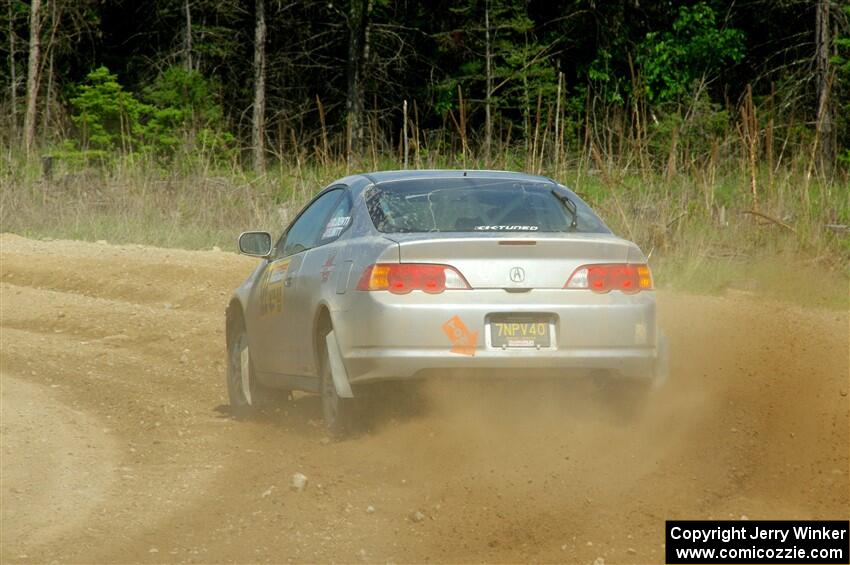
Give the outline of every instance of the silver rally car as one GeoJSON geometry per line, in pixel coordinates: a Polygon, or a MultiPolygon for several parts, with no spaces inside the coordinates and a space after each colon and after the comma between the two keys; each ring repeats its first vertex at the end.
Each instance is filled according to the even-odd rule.
{"type": "Polygon", "coordinates": [[[656,308],[652,277],[643,252],[633,243],[615,236],[578,195],[549,178],[506,172],[478,171],[398,171],[353,175],[331,183],[304,208],[275,243],[268,232],[245,232],[239,236],[240,252],[263,259],[234,294],[227,309],[228,389],[232,410],[242,414],[260,403],[274,389],[320,392],[324,417],[330,433],[343,434],[348,428],[359,385],[382,380],[448,375],[532,378],[537,375],[564,377],[601,373],[648,386],[663,379],[667,354],[656,328],[656,308]]]}

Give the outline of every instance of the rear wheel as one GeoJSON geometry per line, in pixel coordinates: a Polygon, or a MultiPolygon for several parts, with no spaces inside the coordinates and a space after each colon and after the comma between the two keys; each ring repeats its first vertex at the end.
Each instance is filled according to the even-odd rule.
{"type": "Polygon", "coordinates": [[[320,387],[322,411],[326,429],[330,436],[340,439],[345,437],[353,431],[355,417],[354,408],[354,399],[348,398],[341,398],[338,394],[333,379],[328,348],[327,349],[325,338],[327,334],[320,341],[320,342],[322,353],[320,360],[320,387]]]}
{"type": "Polygon", "coordinates": [[[607,371],[601,371],[593,374],[592,379],[594,383],[597,396],[604,402],[610,406],[615,413],[627,420],[633,420],[640,416],[652,397],[667,381],[669,369],[669,356],[667,340],[665,336],[659,332],[657,344],[657,351],[651,374],[638,378],[624,378],[607,371]]]}

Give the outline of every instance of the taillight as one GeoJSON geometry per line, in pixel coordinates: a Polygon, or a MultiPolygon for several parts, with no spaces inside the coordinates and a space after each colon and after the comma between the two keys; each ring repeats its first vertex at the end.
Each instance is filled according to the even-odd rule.
{"type": "Polygon", "coordinates": [[[427,293],[440,293],[448,289],[470,289],[469,285],[462,275],[454,268],[446,265],[428,264],[379,263],[371,265],[365,269],[357,285],[357,290],[368,291],[387,290],[396,294],[405,294],[415,290],[421,290],[427,293]]]}
{"type": "Polygon", "coordinates": [[[617,290],[628,293],[632,293],[644,290],[651,290],[653,286],[651,272],[647,264],[622,264],[603,264],[587,265],[577,268],[564,287],[570,289],[588,289],[601,293],[617,290]]]}

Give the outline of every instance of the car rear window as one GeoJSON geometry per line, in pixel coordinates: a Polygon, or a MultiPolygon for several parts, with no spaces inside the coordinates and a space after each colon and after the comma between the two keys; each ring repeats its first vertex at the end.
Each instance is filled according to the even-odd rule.
{"type": "Polygon", "coordinates": [[[585,203],[573,193],[555,184],[543,182],[477,178],[449,179],[442,178],[385,182],[371,187],[366,195],[366,203],[376,230],[386,233],[445,232],[561,232],[610,233],[610,231],[585,203]],[[573,218],[569,204],[563,201],[564,196],[575,205],[577,215],[575,228],[571,227],[573,218]]]}

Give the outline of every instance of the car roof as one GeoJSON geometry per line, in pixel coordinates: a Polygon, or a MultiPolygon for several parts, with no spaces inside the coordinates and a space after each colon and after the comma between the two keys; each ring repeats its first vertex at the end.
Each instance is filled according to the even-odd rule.
{"type": "Polygon", "coordinates": [[[485,170],[471,169],[465,170],[419,169],[417,170],[398,170],[357,173],[338,179],[327,186],[325,190],[329,190],[335,186],[344,185],[350,187],[354,194],[358,195],[369,186],[375,185],[392,186],[392,182],[414,180],[445,179],[459,179],[463,178],[480,179],[500,179],[531,182],[550,183],[556,186],[564,187],[552,179],[548,177],[517,172],[494,170],[485,170]]]}
{"type": "Polygon", "coordinates": [[[396,181],[424,179],[457,178],[498,178],[533,181],[555,182],[546,177],[517,172],[490,170],[455,170],[426,169],[422,170],[402,170],[370,172],[361,175],[372,183],[377,184],[396,181]]]}

